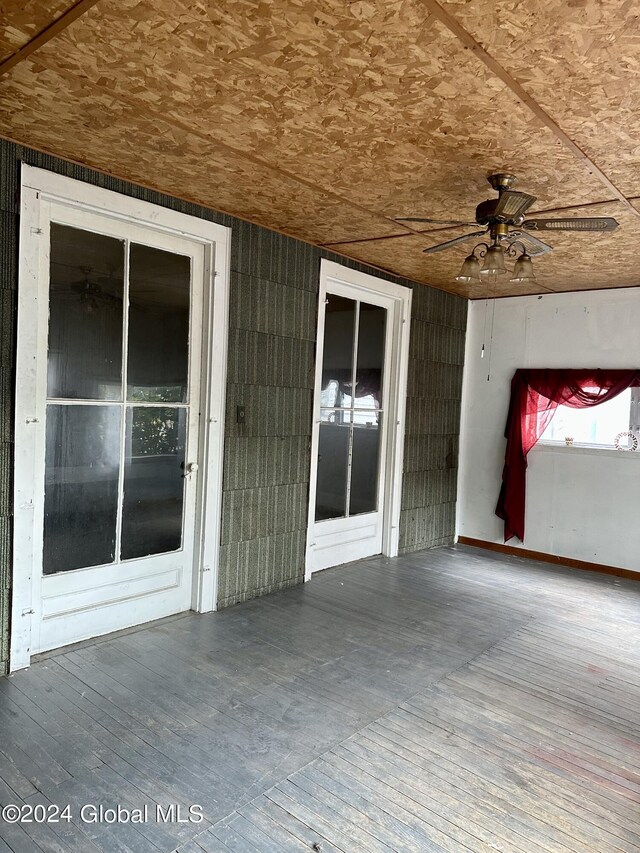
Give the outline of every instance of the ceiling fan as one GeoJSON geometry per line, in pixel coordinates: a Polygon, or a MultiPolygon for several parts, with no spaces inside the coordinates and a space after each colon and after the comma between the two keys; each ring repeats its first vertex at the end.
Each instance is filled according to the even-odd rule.
{"type": "Polygon", "coordinates": [[[480,280],[480,274],[503,274],[507,272],[504,262],[505,255],[518,258],[511,282],[535,281],[531,258],[552,251],[552,247],[533,235],[531,231],[554,231],[603,232],[615,230],[620,224],[612,217],[568,217],[548,219],[525,219],[525,213],[536,201],[537,197],[511,189],[518,180],[512,173],[497,173],[489,176],[487,180],[498,193],[498,198],[483,201],[477,206],[474,223],[460,221],[415,217],[397,217],[395,221],[451,225],[461,227],[484,226],[482,230],[474,231],[422,250],[427,254],[436,253],[481,236],[487,236],[492,243],[479,243],[466,259],[456,280],[466,282],[480,280]],[[483,257],[485,261],[481,268],[480,261],[483,257]]]}

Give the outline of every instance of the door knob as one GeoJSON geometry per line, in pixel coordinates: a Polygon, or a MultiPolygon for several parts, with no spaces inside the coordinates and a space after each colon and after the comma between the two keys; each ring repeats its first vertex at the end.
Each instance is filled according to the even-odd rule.
{"type": "Polygon", "coordinates": [[[199,467],[197,463],[188,463],[185,467],[184,472],[182,476],[184,478],[191,478],[191,475],[197,472],[199,467]]]}

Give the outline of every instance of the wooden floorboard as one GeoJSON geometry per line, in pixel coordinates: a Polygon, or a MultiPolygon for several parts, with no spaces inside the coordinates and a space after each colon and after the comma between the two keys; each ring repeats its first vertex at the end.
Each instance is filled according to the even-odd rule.
{"type": "Polygon", "coordinates": [[[640,848],[640,585],[624,579],[572,570],[460,546],[419,553],[394,560],[377,558],[320,573],[309,584],[217,613],[174,618],[46,656],[28,670],[0,680],[0,805],[71,806],[72,822],[0,824],[0,852],[61,853],[299,853],[316,850],[325,853],[490,853],[637,853],[640,848]],[[79,818],[82,805],[149,809],[147,823],[90,823],[79,818]],[[185,817],[191,804],[202,806],[201,823],[156,820],[156,808],[172,805],[185,817]]]}

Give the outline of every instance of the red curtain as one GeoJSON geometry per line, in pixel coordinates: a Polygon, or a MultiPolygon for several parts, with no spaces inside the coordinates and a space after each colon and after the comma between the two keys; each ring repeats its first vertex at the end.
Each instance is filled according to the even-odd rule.
{"type": "Polygon", "coordinates": [[[501,489],[495,514],[504,520],[504,536],[505,542],[515,536],[524,541],[525,501],[527,455],[545,430],[560,404],[575,408],[585,408],[597,405],[613,398],[630,387],[640,387],[640,370],[564,369],[520,369],[515,372],[511,385],[511,397],[505,432],[507,443],[501,489]]]}

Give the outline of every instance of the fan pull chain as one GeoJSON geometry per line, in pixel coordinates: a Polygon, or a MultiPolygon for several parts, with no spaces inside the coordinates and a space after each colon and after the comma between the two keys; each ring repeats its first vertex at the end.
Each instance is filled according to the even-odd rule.
{"type": "Polygon", "coordinates": [[[493,343],[494,326],[495,314],[495,306],[496,300],[495,295],[492,300],[492,314],[490,335],[489,348],[489,359],[487,380],[489,383],[491,376],[492,357],[493,343]]]}
{"type": "Polygon", "coordinates": [[[480,357],[483,359],[485,355],[485,347],[487,327],[488,299],[489,301],[489,280],[487,279],[485,302],[483,338],[480,357]]]}

